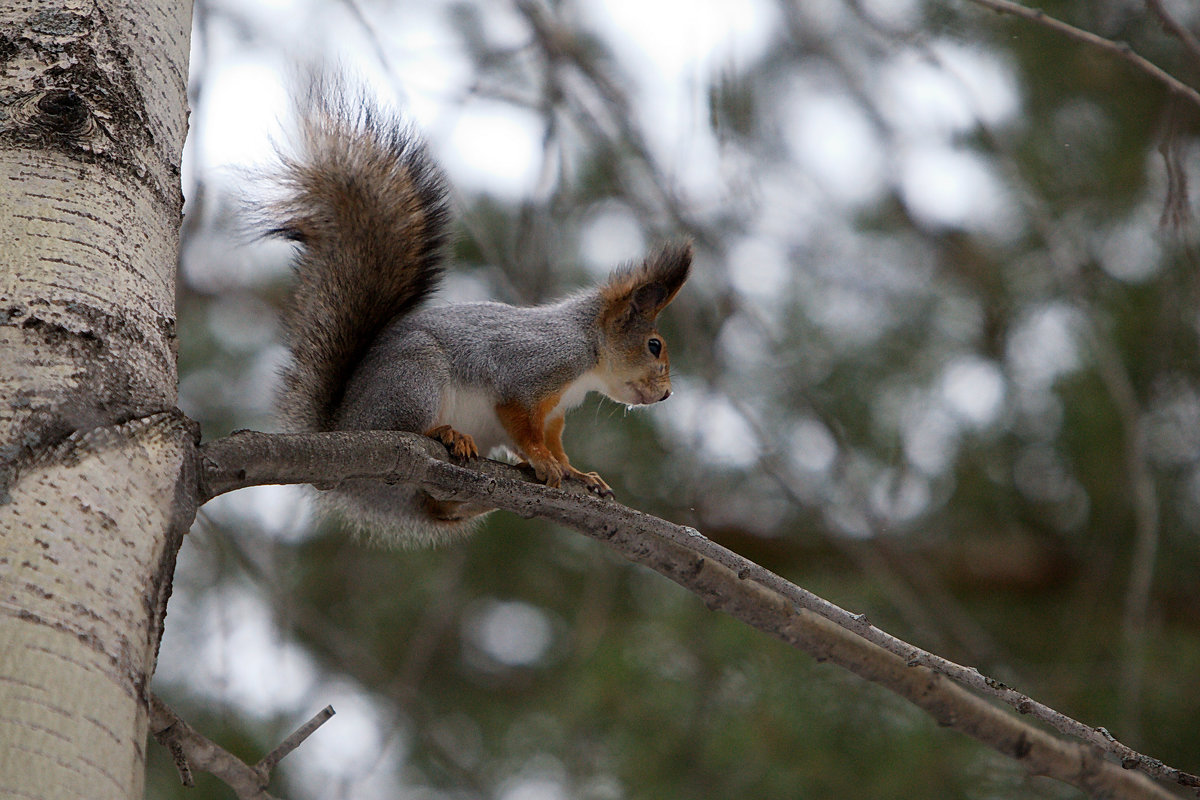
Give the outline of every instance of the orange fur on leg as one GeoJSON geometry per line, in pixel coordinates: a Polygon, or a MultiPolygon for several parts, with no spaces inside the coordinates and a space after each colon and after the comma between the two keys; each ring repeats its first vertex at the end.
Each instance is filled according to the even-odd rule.
{"type": "Polygon", "coordinates": [[[546,444],[546,416],[558,403],[559,395],[555,394],[543,400],[532,408],[527,408],[516,402],[501,403],[496,406],[497,416],[514,443],[533,467],[538,478],[549,486],[558,487],[567,470],[546,444]]]}
{"type": "Polygon", "coordinates": [[[595,472],[585,473],[571,466],[562,444],[562,435],[565,425],[565,416],[557,416],[549,421],[545,427],[545,441],[548,449],[566,470],[566,476],[583,484],[592,492],[602,497],[613,497],[614,493],[605,481],[595,472]]]}

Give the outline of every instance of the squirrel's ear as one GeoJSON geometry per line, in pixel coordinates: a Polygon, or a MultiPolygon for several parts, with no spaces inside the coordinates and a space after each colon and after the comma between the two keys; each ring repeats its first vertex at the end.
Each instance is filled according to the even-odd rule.
{"type": "Polygon", "coordinates": [[[615,273],[603,289],[603,296],[608,301],[610,317],[641,317],[653,320],[672,300],[688,277],[692,261],[693,251],[691,241],[667,244],[650,255],[637,267],[624,269],[615,273]]]}
{"type": "Polygon", "coordinates": [[[639,313],[643,313],[652,318],[657,316],[673,299],[689,276],[693,255],[693,249],[690,241],[665,245],[646,259],[640,271],[640,283],[634,291],[631,304],[639,313]]]}

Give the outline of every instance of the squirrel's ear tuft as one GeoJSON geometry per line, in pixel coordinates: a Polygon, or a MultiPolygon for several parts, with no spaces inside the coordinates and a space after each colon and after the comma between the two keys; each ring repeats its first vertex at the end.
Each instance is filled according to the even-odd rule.
{"type": "Polygon", "coordinates": [[[635,267],[621,269],[614,273],[601,291],[609,307],[609,315],[614,318],[629,315],[653,319],[670,303],[688,277],[692,261],[693,249],[690,241],[666,244],[650,255],[640,264],[635,267]]]}
{"type": "Polygon", "coordinates": [[[689,276],[693,257],[693,247],[690,241],[667,243],[646,259],[641,270],[642,285],[634,292],[634,304],[641,309],[648,311],[652,317],[656,315],[671,302],[689,276]],[[646,303],[639,296],[644,294],[646,303]]]}

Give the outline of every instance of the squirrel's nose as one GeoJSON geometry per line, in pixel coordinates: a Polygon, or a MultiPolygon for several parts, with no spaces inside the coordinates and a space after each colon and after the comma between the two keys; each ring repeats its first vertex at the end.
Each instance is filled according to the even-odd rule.
{"type": "Polygon", "coordinates": [[[660,402],[669,398],[671,394],[671,390],[667,389],[659,400],[660,402]]]}

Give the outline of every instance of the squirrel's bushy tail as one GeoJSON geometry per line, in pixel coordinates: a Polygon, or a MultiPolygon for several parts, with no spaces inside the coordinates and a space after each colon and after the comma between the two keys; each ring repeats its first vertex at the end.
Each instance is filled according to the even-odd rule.
{"type": "Polygon", "coordinates": [[[432,291],[441,273],[441,251],[447,238],[448,202],[442,174],[427,154],[422,142],[400,119],[373,106],[364,98],[349,97],[335,79],[314,79],[299,106],[299,138],[293,151],[282,155],[278,184],[283,193],[267,207],[269,233],[296,241],[300,247],[295,259],[296,285],[290,306],[284,312],[284,330],[292,359],[284,369],[278,404],[283,423],[289,431],[328,431],[352,372],[382,328],[391,320],[411,309],[432,291]]]}

